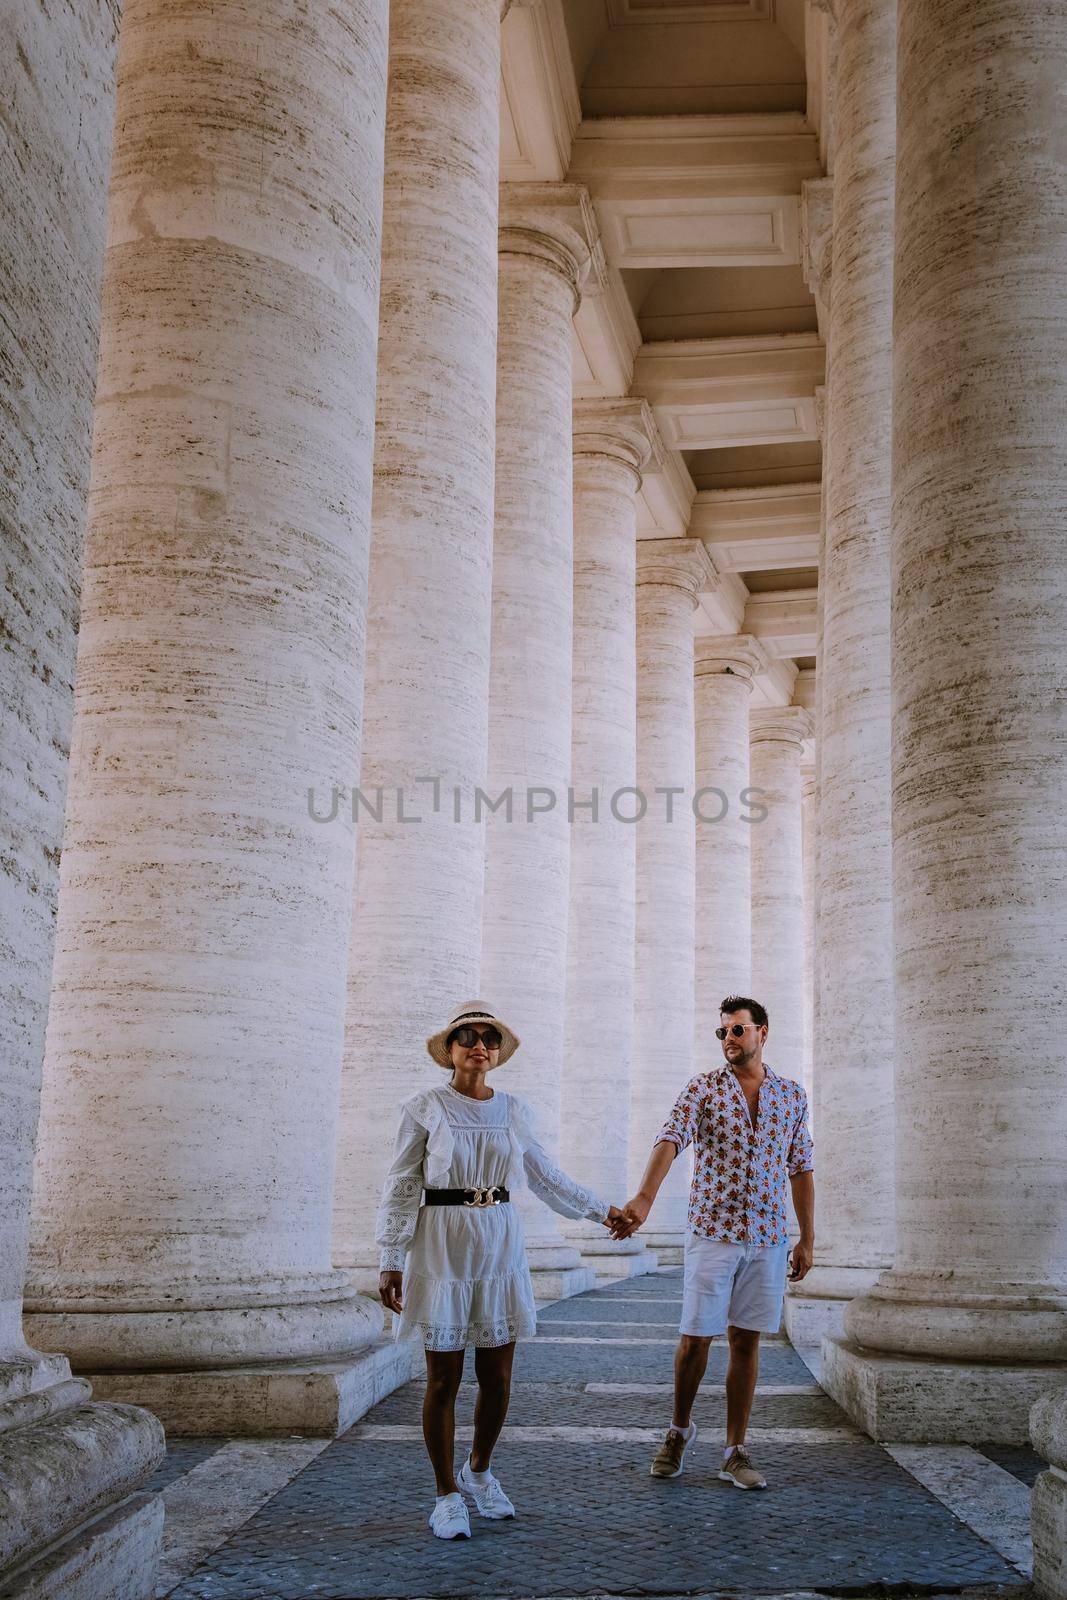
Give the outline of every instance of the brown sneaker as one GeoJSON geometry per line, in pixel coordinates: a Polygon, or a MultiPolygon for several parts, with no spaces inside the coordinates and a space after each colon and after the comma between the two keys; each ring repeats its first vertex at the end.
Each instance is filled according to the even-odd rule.
{"type": "Polygon", "coordinates": [[[741,1446],[736,1446],[725,1460],[718,1475],[720,1479],[733,1483],[738,1488],[747,1490],[768,1488],[766,1480],[754,1466],[746,1449],[741,1446]]]}
{"type": "Polygon", "coordinates": [[[673,1427],[668,1430],[663,1443],[650,1468],[650,1475],[657,1478],[673,1478],[682,1473],[685,1453],[696,1438],[696,1427],[692,1424],[688,1438],[673,1427]]]}

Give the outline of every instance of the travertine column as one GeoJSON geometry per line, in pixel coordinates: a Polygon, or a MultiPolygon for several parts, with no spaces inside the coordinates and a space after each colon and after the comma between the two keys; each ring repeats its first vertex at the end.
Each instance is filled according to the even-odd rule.
{"type": "Polygon", "coordinates": [[[819,1148],[815,1268],[790,1294],[789,1327],[794,1337],[809,1340],[840,1331],[846,1301],[870,1287],[893,1256],[893,1013],[890,788],[890,499],[896,0],[857,0],[840,8],[838,27],[832,310],[828,346],[828,387],[831,416],[824,453],[825,535],[819,580],[822,612],[819,670],[822,686],[820,740],[819,945],[823,976],[819,1027],[814,1039],[819,1148]]]}
{"type": "MultiPolygon", "coordinates": [[[[571,756],[572,592],[573,588],[571,326],[589,264],[596,229],[586,191],[571,185],[510,185],[502,190],[497,377],[497,432],[488,786],[490,800],[511,796],[487,817],[481,986],[524,1043],[507,1076],[507,1085],[532,1100],[546,1150],[558,1152],[564,1052],[564,1011],[570,842],[567,801],[571,756]]],[[[521,1200],[529,1260],[538,1299],[554,1299],[592,1287],[594,1276],[572,1244],[564,1241],[555,1215],[524,1190],[521,1200]]]]}
{"type": "Polygon", "coordinates": [[[316,1369],[266,1407],[263,1376],[203,1372],[257,1362],[347,1357],[374,1338],[382,1322],[329,1267],[329,1224],[352,869],[352,830],[310,819],[308,785],[353,781],[357,753],[368,537],[385,83],[385,5],[377,0],[295,14],[282,0],[175,8],[161,0],[128,0],[123,19],[93,467],[71,766],[37,1181],[29,1328],[47,1346],[68,1348],[81,1370],[108,1372],[107,1393],[148,1399],[170,1427],[188,1431],[332,1431],[352,1416],[341,1376],[316,1369]]]}
{"type": "Polygon", "coordinates": [[[801,760],[802,860],[804,916],[804,1032],[803,1085],[808,1096],[810,1118],[813,1127],[813,1043],[814,1021],[814,890],[817,823],[817,785],[813,758],[801,760]]]}
{"type": "MultiPolygon", "coordinates": [[[[0,260],[0,301],[4,308],[4,354],[0,364],[0,535],[6,576],[0,599],[0,1045],[0,1588],[8,1591],[12,1571],[53,1545],[51,1595],[81,1584],[86,1569],[98,1572],[101,1589],[139,1600],[152,1594],[162,1519],[161,1502],[133,1492],[163,1456],[162,1431],[154,1418],[133,1408],[91,1403],[88,1383],[72,1379],[66,1358],[29,1348],[20,1320],[28,1245],[33,1151],[38,1118],[73,695],[79,581],[87,495],[112,116],[116,18],[108,6],[83,8],[6,10],[6,45],[0,70],[5,129],[0,155],[0,204],[5,238],[0,260]],[[106,1510],[109,1532],[83,1526],[106,1510]]],[[[43,1581],[40,1568],[23,1572],[18,1594],[43,1581]]]]}
{"type": "Polygon", "coordinates": [[[479,991],[485,823],[473,821],[474,788],[485,784],[490,649],[497,324],[499,0],[392,0],[375,475],[361,790],[372,808],[382,789],[381,821],[364,807],[360,815],[334,1224],[334,1258],[368,1291],[378,1285],[374,1216],[392,1149],[400,1101],[443,1080],[423,1044],[456,1004],[479,991]]]}
{"type": "Polygon", "coordinates": [[[1061,977],[1067,965],[1067,724],[1067,557],[1062,524],[1067,495],[1067,364],[1067,189],[1061,145],[1048,135],[1067,73],[1067,13],[1023,0],[910,0],[900,7],[893,405],[893,821],[896,1026],[897,1241],[894,1268],[844,1314],[848,1343],[825,1343],[833,1392],[880,1438],[1025,1439],[1029,1402],[1067,1375],[1067,1203],[1063,1179],[1067,1138],[1067,1006],[1061,977]]]}
{"type": "MultiPolygon", "coordinates": [[[[573,792],[561,1148],[565,1168],[582,1174],[608,1199],[629,1195],[630,1088],[633,1066],[635,827],[612,814],[611,796],[636,782],[636,496],[643,468],[657,442],[654,419],[645,401],[629,399],[578,402],[574,409],[574,630],[571,788],[573,792]]],[[[657,1262],[640,1234],[616,1243],[596,1224],[564,1224],[601,1275],[628,1276],[653,1269],[657,1262]]]]}
{"type": "MultiPolygon", "coordinates": [[[[677,1096],[692,1075],[695,992],[695,758],[693,616],[700,592],[715,585],[714,569],[701,542],[695,539],[641,540],[637,542],[637,795],[620,798],[617,814],[636,820],[636,937],[634,1011],[634,1059],[630,1146],[631,1187],[637,1186],[656,1135],[677,1096]]],[[[652,1220],[643,1231],[646,1244],[662,1249],[661,1260],[678,1259],[685,1232],[691,1160],[677,1159],[660,1192],[652,1220]]]]}
{"type": "Polygon", "coordinates": [[[753,827],[745,795],[750,783],[749,706],[753,677],[769,665],[760,642],[748,635],[699,636],[695,642],[696,789],[699,797],[696,833],[696,978],[694,1070],[710,1070],[722,1065],[722,1051],[714,1036],[721,1000],[728,995],[751,993],[751,848],[753,827]]]}
{"type": "Polygon", "coordinates": [[[771,1023],[765,1055],[774,1070],[799,1082],[802,1076],[804,1029],[804,934],[803,867],[800,769],[803,740],[811,735],[811,714],[799,706],[753,710],[750,714],[750,778],[756,819],[752,824],[752,996],[767,1008],[771,1023]]]}
{"type": "Polygon", "coordinates": [[[1049,1465],[1034,1484],[1032,1508],[1033,1578],[1035,1592],[1044,1600],[1067,1600],[1067,1387],[1044,1396],[1035,1403],[1030,1416],[1030,1438],[1034,1448],[1049,1465]]]}

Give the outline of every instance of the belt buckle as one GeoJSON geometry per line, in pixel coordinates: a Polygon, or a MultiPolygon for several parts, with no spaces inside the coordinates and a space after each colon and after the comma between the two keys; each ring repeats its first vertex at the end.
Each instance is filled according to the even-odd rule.
{"type": "Polygon", "coordinates": [[[469,1188],[464,1193],[473,1197],[463,1201],[465,1207],[481,1209],[497,1204],[496,1193],[496,1186],[485,1188],[469,1188]]]}

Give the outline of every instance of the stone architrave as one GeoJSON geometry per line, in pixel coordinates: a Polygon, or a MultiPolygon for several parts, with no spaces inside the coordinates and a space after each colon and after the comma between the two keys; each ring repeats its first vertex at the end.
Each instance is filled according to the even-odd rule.
{"type": "Polygon", "coordinates": [[[330,1266],[330,1207],[353,859],[352,828],[312,819],[308,788],[353,783],[357,765],[370,501],[387,21],[384,0],[293,13],[286,0],[219,0],[211,9],[211,51],[203,50],[203,12],[154,0],[130,0],[124,10],[73,741],[37,1173],[27,1329],[47,1349],[65,1348],[101,1394],[143,1400],[177,1433],[338,1432],[370,1401],[367,1365],[382,1320],[330,1266]]]}
{"type": "MultiPolygon", "coordinates": [[[[630,1162],[631,1189],[637,1187],[660,1127],[693,1073],[695,990],[695,744],[693,615],[701,592],[714,588],[717,580],[712,562],[698,538],[638,540],[637,549],[637,794],[620,798],[616,810],[621,817],[636,817],[636,928],[634,1002],[634,1060],[631,1105],[630,1162]]],[[[679,1260],[686,1226],[691,1161],[688,1154],[675,1161],[641,1236],[665,1261],[679,1260]]]]}
{"type": "MultiPolygon", "coordinates": [[[[567,790],[570,783],[573,573],[571,327],[598,240],[587,191],[572,184],[505,185],[501,192],[493,606],[487,791],[494,807],[487,816],[481,988],[524,1042],[505,1082],[533,1104],[543,1145],[553,1156],[559,1150],[561,1085],[565,1066],[564,1027],[570,839],[567,790]]],[[[528,1257],[537,1299],[555,1299],[593,1287],[594,1274],[560,1232],[559,1218],[525,1189],[520,1197],[528,1257]]]]}
{"type": "Polygon", "coordinates": [[[803,741],[812,735],[811,712],[796,706],[757,709],[750,713],[750,780],[753,793],[752,854],[752,996],[766,1007],[771,1021],[765,1054],[770,1065],[781,1075],[802,1081],[804,1046],[804,927],[801,771],[803,741]]]}
{"type": "Polygon", "coordinates": [[[375,1216],[403,1099],[443,1080],[423,1044],[459,1003],[480,992],[485,825],[474,817],[475,791],[486,784],[495,446],[500,40],[498,0],[392,0],[373,518],[360,810],[334,1219],[334,1259],[362,1290],[377,1291],[375,1216]]]}
{"type": "Polygon", "coordinates": [[[97,1574],[100,1590],[143,1600],[154,1593],[162,1520],[161,1500],[136,1491],[163,1456],[163,1430],[148,1412],[91,1402],[89,1384],[72,1376],[67,1358],[28,1347],[22,1331],[22,1302],[29,1237],[33,1152],[37,1127],[72,711],[80,569],[86,510],[112,123],[116,19],[110,9],[23,8],[11,26],[0,72],[5,110],[5,155],[0,167],[0,206],[6,227],[0,274],[6,343],[0,378],[0,526],[6,580],[0,601],[0,918],[0,1500],[0,1590],[50,1599],[82,1588],[87,1571],[97,1574]]]}
{"type": "Polygon", "coordinates": [[[828,352],[828,386],[833,418],[824,445],[825,543],[821,562],[820,723],[819,956],[826,978],[814,1047],[819,1143],[815,1268],[789,1293],[787,1320],[791,1335],[807,1343],[840,1331],[847,1300],[871,1287],[893,1256],[893,959],[890,794],[890,509],[896,0],[858,0],[842,8],[838,26],[834,208],[834,283],[828,352]]]}
{"type": "Polygon", "coordinates": [[[894,337],[892,562],[893,860],[896,1001],[896,1250],[893,1268],[845,1311],[845,1340],[824,1340],[824,1383],[874,1436],[899,1440],[1025,1440],[1032,1401],[1067,1380],[1067,1052],[1067,999],[1061,979],[1067,964],[1067,722],[1067,558],[1062,519],[1067,496],[1067,250],[1067,193],[1059,151],[1033,129],[1060,97],[1067,68],[1067,12],[1021,0],[907,0],[899,14],[894,337]]]}
{"type": "Polygon", "coordinates": [[[722,1050],[714,1036],[722,998],[751,992],[751,849],[753,833],[746,796],[750,781],[749,704],[754,677],[770,665],[763,647],[750,635],[698,636],[694,647],[697,817],[696,838],[696,973],[694,1070],[710,1070],[723,1064],[722,1050]]]}
{"type": "MultiPolygon", "coordinates": [[[[643,470],[660,445],[648,403],[635,398],[577,402],[573,415],[574,529],[574,622],[571,786],[573,791],[561,1143],[562,1163],[618,1205],[629,1196],[630,1090],[633,1066],[635,827],[612,814],[611,797],[636,783],[636,498],[643,470]]],[[[658,1262],[640,1234],[614,1242],[601,1226],[581,1222],[563,1225],[600,1276],[627,1277],[652,1270],[658,1262]]]]}

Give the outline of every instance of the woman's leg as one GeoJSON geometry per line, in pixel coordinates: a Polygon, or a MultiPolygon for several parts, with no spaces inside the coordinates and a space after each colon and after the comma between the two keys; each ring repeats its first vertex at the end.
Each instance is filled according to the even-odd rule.
{"type": "Polygon", "coordinates": [[[442,1496],[458,1491],[455,1479],[454,1453],[455,1433],[455,1403],[462,1377],[465,1351],[438,1352],[426,1350],[427,1381],[424,1396],[422,1418],[425,1443],[437,1480],[437,1495],[442,1496]]]}
{"type": "Polygon", "coordinates": [[[512,1369],[516,1346],[514,1342],[495,1348],[478,1348],[475,1352],[475,1369],[478,1387],[474,1416],[474,1438],[471,1454],[471,1469],[476,1472],[488,1471],[492,1453],[505,1421],[509,1405],[512,1369]]]}

